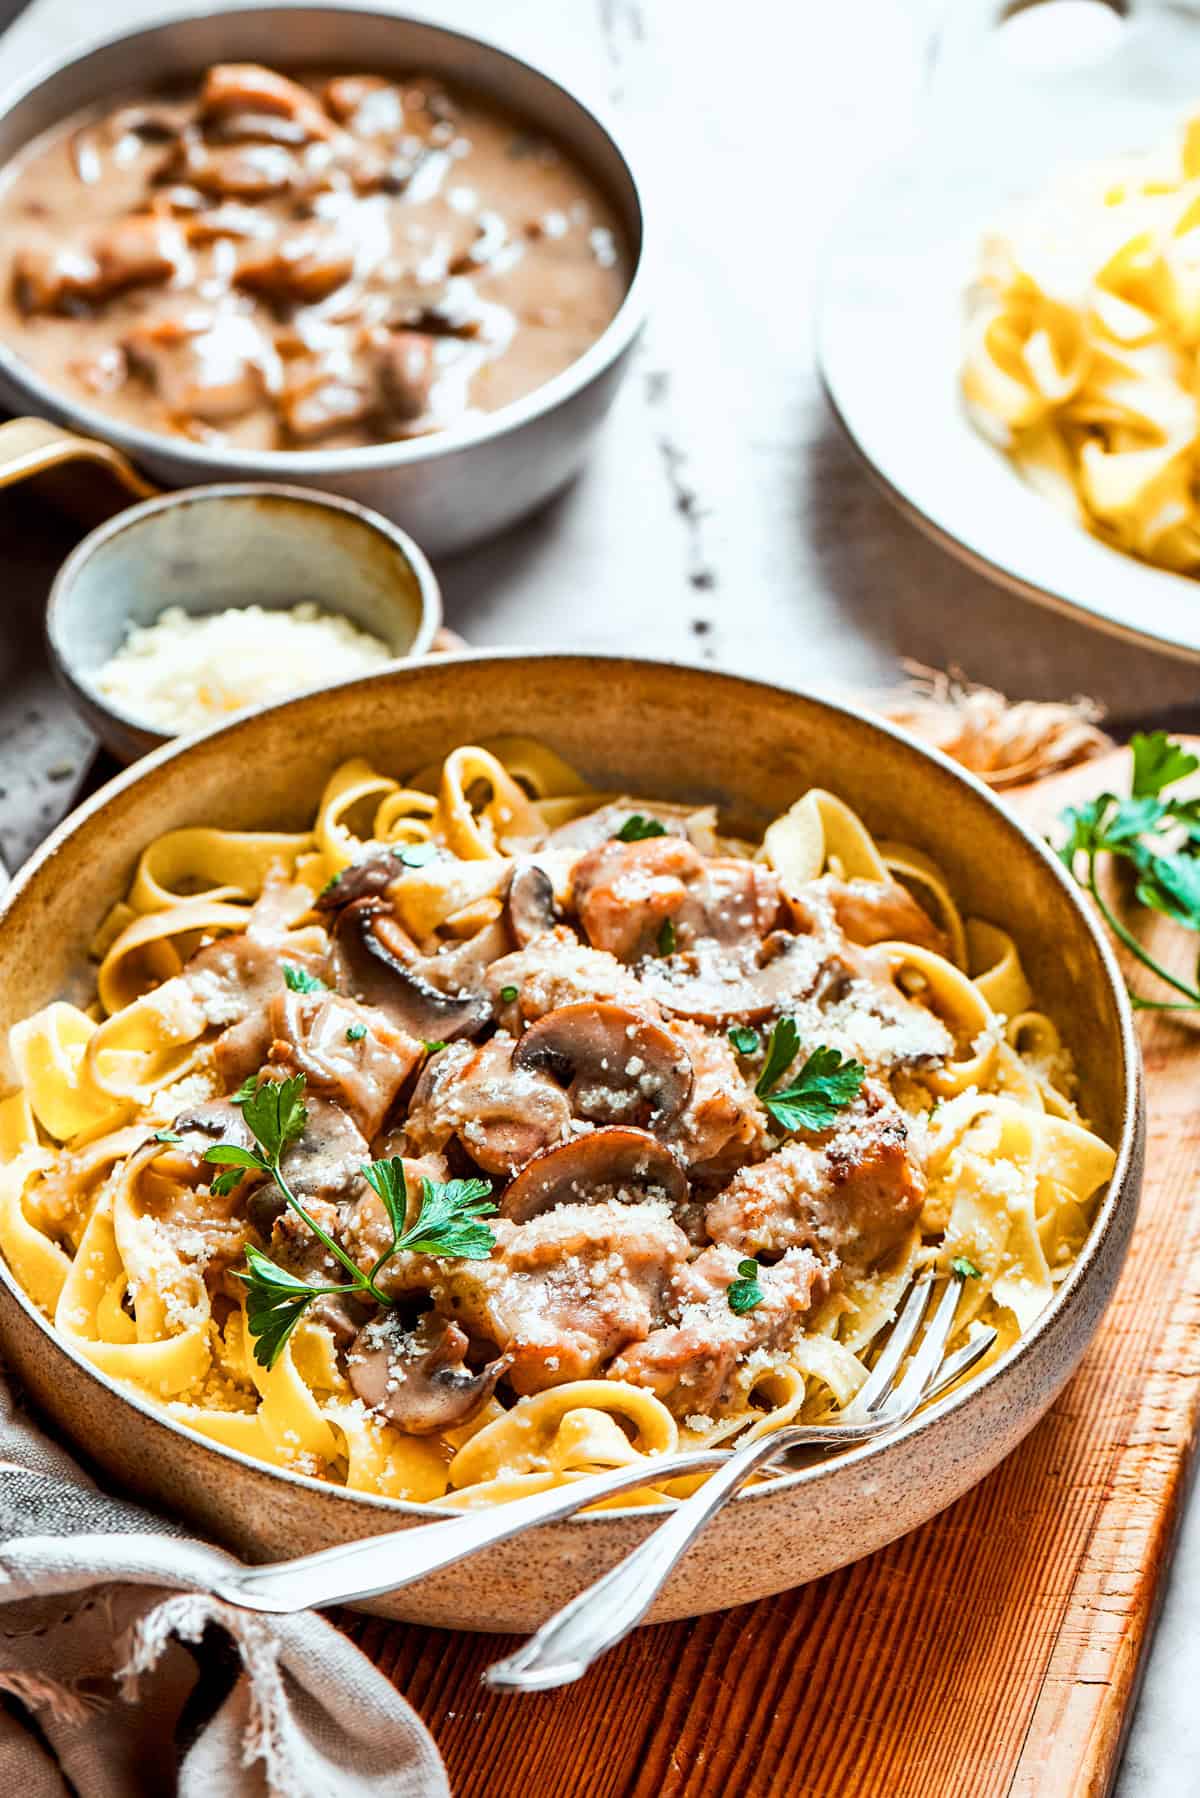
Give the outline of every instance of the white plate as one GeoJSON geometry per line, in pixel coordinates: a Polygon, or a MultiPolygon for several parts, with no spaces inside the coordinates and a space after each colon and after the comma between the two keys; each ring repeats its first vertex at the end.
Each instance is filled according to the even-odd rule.
{"type": "Polygon", "coordinates": [[[818,360],[835,413],[885,490],[905,513],[956,555],[1026,597],[1073,614],[1097,627],[1187,658],[1200,659],[1200,581],[1152,568],[1090,537],[1022,481],[1006,458],[969,424],[958,386],[965,290],[973,274],[980,237],[997,216],[1064,162],[1094,159],[1153,144],[1200,103],[1200,15],[1180,19],[1155,0],[1136,1],[1110,51],[1069,72],[1037,77],[1008,61],[986,29],[996,8],[992,0],[958,0],[953,39],[943,45],[922,138],[860,192],[829,242],[818,310],[818,360]]]}

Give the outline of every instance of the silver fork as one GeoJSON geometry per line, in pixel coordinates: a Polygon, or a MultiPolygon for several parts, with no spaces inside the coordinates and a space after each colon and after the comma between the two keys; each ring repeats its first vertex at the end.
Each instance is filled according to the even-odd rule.
{"type": "MultiPolygon", "coordinates": [[[[284,1613],[359,1600],[395,1591],[536,1526],[568,1517],[591,1503],[648,1484],[722,1465],[722,1477],[749,1452],[717,1447],[686,1451],[589,1476],[513,1502],[359,1540],[286,1561],[240,1569],[214,1586],[215,1595],[242,1607],[270,1613],[284,1613]]],[[[932,1285],[924,1279],[912,1288],[876,1366],[854,1403],[837,1424],[800,1426],[765,1439],[770,1449],[758,1457],[763,1461],[794,1445],[809,1448],[846,1448],[875,1438],[904,1421],[925,1395],[924,1391],[902,1414],[886,1402],[905,1352],[921,1323],[932,1285]]],[[[936,1390],[958,1377],[991,1342],[951,1355],[936,1382],[936,1390]]],[[[748,1465],[730,1490],[751,1470],[748,1465]]],[[[930,1371],[938,1366],[940,1347],[930,1371]]]]}
{"type": "Polygon", "coordinates": [[[816,1446],[848,1446],[893,1430],[957,1380],[993,1346],[995,1331],[982,1331],[945,1359],[962,1282],[954,1275],[946,1283],[932,1319],[898,1386],[895,1379],[923,1320],[934,1281],[926,1276],[912,1286],[873,1370],[839,1424],[822,1427],[788,1425],[733,1452],[717,1472],[631,1553],[549,1619],[521,1648],[488,1668],[483,1677],[491,1687],[514,1691],[543,1691],[579,1680],[597,1658],[623,1640],[642,1619],[675,1566],[706,1525],[754,1471],[767,1464],[816,1446]]]}

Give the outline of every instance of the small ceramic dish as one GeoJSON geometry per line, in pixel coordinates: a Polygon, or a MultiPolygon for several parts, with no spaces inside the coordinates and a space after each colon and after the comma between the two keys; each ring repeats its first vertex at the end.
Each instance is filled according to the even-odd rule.
{"type": "Polygon", "coordinates": [[[275,611],[306,602],[343,617],[386,644],[395,660],[427,653],[441,622],[441,590],[423,553],[401,529],[351,501],[283,485],[249,484],[199,488],[151,499],[124,511],[89,534],[70,555],[54,581],[47,606],[46,633],[54,668],[80,713],[117,758],[127,763],[170,740],[168,735],[113,702],[99,688],[95,678],[134,627],[150,625],[168,605],[198,615],[252,605],[275,611]]]}
{"type": "MultiPolygon", "coordinates": [[[[603,789],[719,803],[730,826],[752,836],[812,783],[835,789],[877,833],[909,842],[937,859],[964,908],[1012,932],[1030,980],[1074,1053],[1088,1119],[1118,1150],[1114,1174],[1085,1247],[1048,1307],[1007,1356],[887,1439],[748,1491],[721,1513],[672,1575],[650,1617],[659,1621],[744,1603],[830,1572],[914,1528],[980,1480],[1040,1419],[1083,1356],[1120,1271],[1138,1201],[1144,1127],[1138,1056],[1128,1001],[1110,949],[1062,867],[974,779],[897,731],[821,700],[704,670],[596,655],[489,655],[435,659],[307,695],[155,754],[101,790],[62,826],[16,878],[0,912],[0,1044],[11,1025],[57,996],[91,996],[86,947],[110,903],[125,891],[136,851],[159,833],[186,825],[307,829],[315,796],[336,764],[356,754],[397,773],[420,766],[465,740],[519,730],[542,739],[603,789]]],[[[195,1436],[103,1373],[57,1336],[5,1267],[0,1265],[0,1346],[32,1397],[111,1477],[254,1560],[277,1559],[429,1519],[433,1508],[353,1492],[269,1466],[195,1436]]],[[[645,1537],[660,1513],[626,1508],[550,1524],[370,1605],[372,1610],[446,1627],[528,1631],[645,1537]]]]}
{"type": "Polygon", "coordinates": [[[1200,659],[1200,581],[1146,565],[1090,536],[1024,481],[1003,454],[972,426],[960,397],[966,294],[974,276],[981,239],[1008,209],[1039,190],[1055,170],[1154,146],[1196,107],[1195,60],[1200,41],[1196,18],[1177,8],[1138,5],[1097,45],[1082,44],[1076,65],[1032,72],[1005,47],[1004,20],[1026,14],[997,0],[962,0],[948,14],[918,139],[866,180],[827,245],[816,332],[821,375],[835,413],[885,492],[909,518],[954,554],[1015,592],[1111,633],[1189,659],[1200,659]]]}

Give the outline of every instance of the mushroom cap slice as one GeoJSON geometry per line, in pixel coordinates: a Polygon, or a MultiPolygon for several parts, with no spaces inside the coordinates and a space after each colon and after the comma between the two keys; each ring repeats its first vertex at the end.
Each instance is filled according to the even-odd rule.
{"type": "Polygon", "coordinates": [[[481,993],[449,995],[436,988],[402,957],[407,938],[380,900],[367,897],[352,901],[339,912],[335,928],[333,958],[340,988],[383,1012],[392,1023],[416,1039],[448,1041],[477,1034],[491,1017],[490,1001],[481,993]]]}
{"type": "Polygon", "coordinates": [[[405,870],[391,845],[374,850],[360,860],[352,863],[335,876],[316,898],[313,909],[323,913],[338,912],[349,903],[365,897],[382,897],[405,870]]]}
{"type": "Polygon", "coordinates": [[[544,868],[533,862],[515,867],[511,877],[506,897],[506,910],[510,930],[519,947],[524,948],[540,935],[553,928],[557,920],[553,883],[544,868]]]}
{"type": "Polygon", "coordinates": [[[560,1204],[583,1204],[622,1188],[659,1189],[672,1205],[685,1203],[689,1193],[685,1170],[670,1149],[647,1131],[628,1126],[602,1127],[536,1154],[511,1181],[499,1204],[500,1215],[521,1224],[560,1204]]]}
{"type": "Polygon", "coordinates": [[[658,1022],[637,1010],[612,1002],[586,1001],[565,1005],[544,1015],[523,1034],[512,1056],[513,1068],[541,1068],[568,1081],[573,1108],[578,1115],[601,1121],[658,1126],[674,1120],[687,1102],[693,1086],[693,1069],[687,1050],[658,1022]]]}
{"type": "Polygon", "coordinates": [[[645,960],[638,969],[638,978],[650,997],[667,1012],[715,1027],[734,1021],[759,1022],[807,997],[816,985],[829,949],[819,938],[774,931],[760,945],[731,947],[704,941],[691,951],[669,957],[645,960]]]}
{"type": "Polygon", "coordinates": [[[350,1386],[363,1403],[403,1431],[417,1435],[435,1434],[466,1422],[487,1400],[511,1362],[503,1355],[476,1372],[463,1363],[470,1340],[458,1324],[433,1312],[425,1313],[413,1331],[405,1331],[392,1313],[360,1329],[346,1358],[350,1386]]]}

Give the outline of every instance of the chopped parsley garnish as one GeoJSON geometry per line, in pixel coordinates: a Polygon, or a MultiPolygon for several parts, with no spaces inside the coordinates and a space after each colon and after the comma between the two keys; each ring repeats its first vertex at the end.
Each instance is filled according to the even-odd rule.
{"type": "Polygon", "coordinates": [[[738,1054],[749,1057],[761,1052],[762,1043],[760,1032],[748,1026],[735,1026],[729,1030],[728,1037],[733,1047],[738,1054]]]}
{"type": "Polygon", "coordinates": [[[392,853],[407,867],[415,869],[426,865],[437,857],[438,849],[434,843],[426,841],[409,844],[392,845],[392,853]]]}
{"type": "Polygon", "coordinates": [[[164,1144],[175,1144],[183,1140],[180,1134],[173,1129],[163,1128],[154,1131],[152,1140],[164,1144]]]}
{"type": "Polygon", "coordinates": [[[324,982],[304,969],[286,962],[281,964],[285,983],[290,991],[302,994],[309,994],[327,990],[324,982]]]}
{"type": "Polygon", "coordinates": [[[657,936],[657,948],[660,956],[667,957],[674,955],[677,945],[677,934],[675,925],[672,919],[668,918],[663,921],[657,936]]]}
{"type": "Polygon", "coordinates": [[[739,1315],[749,1312],[763,1302],[765,1296],[758,1280],[759,1268],[756,1260],[747,1258],[740,1261],[737,1269],[739,1277],[730,1284],[726,1294],[730,1309],[739,1315]]]}
{"type": "Polygon", "coordinates": [[[500,989],[500,999],[505,1003],[512,1003],[517,999],[519,990],[517,986],[509,984],[504,986],[500,989]]]}
{"type": "Polygon", "coordinates": [[[365,1024],[359,1022],[348,1027],[345,1033],[345,1040],[351,1043],[361,1041],[367,1033],[365,1024]]]}
{"type": "Polygon", "coordinates": [[[292,1192],[280,1166],[283,1155],[303,1135],[309,1115],[304,1100],[305,1076],[299,1075],[282,1082],[267,1080],[243,1101],[243,1115],[258,1147],[252,1151],[230,1142],[207,1149],[204,1160],[223,1169],[212,1181],[211,1190],[220,1196],[231,1192],[249,1170],[270,1178],[286,1201],[350,1277],[347,1284],[317,1284],[300,1279],[248,1244],[246,1271],[238,1275],[247,1286],[246,1313],[257,1362],[272,1368],[312,1299],[325,1294],[361,1293],[387,1308],[393,1301],[375,1282],[384,1266],[401,1250],[454,1258],[484,1259],[490,1254],[495,1238],[481,1218],[494,1212],[490,1182],[474,1179],[440,1182],[423,1178],[421,1203],[415,1223],[406,1230],[407,1194],[403,1164],[399,1158],[366,1164],[361,1171],[381,1199],[391,1227],[392,1240],[367,1274],[321,1227],[292,1192]]]}
{"type": "Polygon", "coordinates": [[[426,1055],[432,1055],[439,1052],[449,1046],[445,1040],[438,1039],[436,1040],[423,1040],[422,1045],[426,1055]]]}
{"type": "Polygon", "coordinates": [[[787,1087],[776,1084],[794,1061],[799,1045],[799,1031],[794,1019],[787,1015],[779,1020],[772,1031],[765,1062],[755,1090],[775,1122],[787,1131],[804,1130],[818,1132],[831,1128],[839,1111],[858,1097],[866,1070],[858,1061],[844,1059],[837,1050],[822,1045],[813,1050],[787,1087]]]}
{"type": "Polygon", "coordinates": [[[231,1097],[231,1103],[241,1106],[245,1105],[247,1101],[253,1098],[258,1089],[258,1075],[254,1074],[247,1077],[239,1088],[231,1097]]]}
{"type": "Polygon", "coordinates": [[[666,827],[659,821],[640,813],[635,813],[627,817],[621,826],[613,835],[613,839],[625,842],[637,842],[667,835],[666,827]]]}
{"type": "Polygon", "coordinates": [[[971,1279],[977,1279],[981,1277],[981,1271],[971,1260],[964,1256],[960,1256],[953,1259],[950,1264],[951,1273],[961,1281],[971,1279]]]}
{"type": "Polygon", "coordinates": [[[1088,892],[1111,930],[1135,959],[1183,998],[1158,1000],[1130,991],[1135,1009],[1192,1010],[1200,1008],[1200,967],[1193,985],[1166,969],[1111,909],[1099,888],[1096,859],[1104,853],[1131,864],[1137,901],[1187,929],[1200,932],[1200,800],[1166,796],[1166,789],[1200,769],[1200,759],[1160,731],[1132,737],[1132,777],[1128,798],[1105,792],[1079,807],[1066,808],[1060,818],[1068,833],[1057,852],[1064,865],[1088,892]],[[1085,858],[1083,874],[1078,871],[1079,857],[1085,858]]]}

